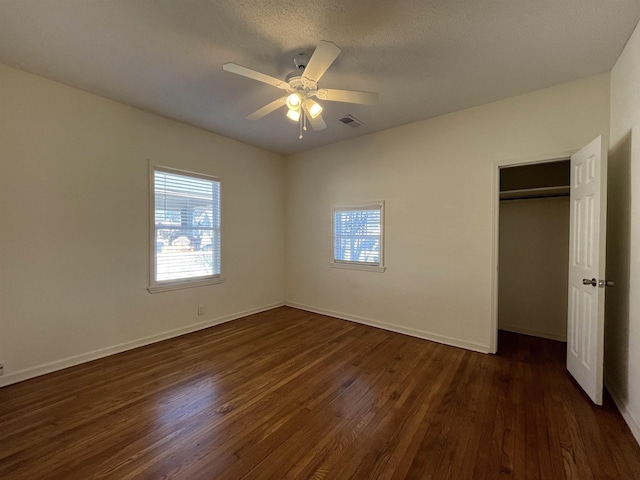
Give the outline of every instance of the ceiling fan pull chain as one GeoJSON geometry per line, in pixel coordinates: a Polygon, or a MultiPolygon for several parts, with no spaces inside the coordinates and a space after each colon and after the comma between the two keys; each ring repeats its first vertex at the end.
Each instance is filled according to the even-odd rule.
{"type": "Polygon", "coordinates": [[[303,124],[304,114],[301,112],[302,113],[299,122],[299,139],[302,139],[303,137],[303,124]]]}

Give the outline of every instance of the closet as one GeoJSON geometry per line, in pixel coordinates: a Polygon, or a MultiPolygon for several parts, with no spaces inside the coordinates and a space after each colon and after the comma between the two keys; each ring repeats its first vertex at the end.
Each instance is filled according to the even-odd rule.
{"type": "Polygon", "coordinates": [[[558,340],[566,342],[567,312],[569,236],[569,196],[570,160],[562,160],[553,162],[501,168],[500,173],[499,240],[498,297],[498,329],[558,340]]]}

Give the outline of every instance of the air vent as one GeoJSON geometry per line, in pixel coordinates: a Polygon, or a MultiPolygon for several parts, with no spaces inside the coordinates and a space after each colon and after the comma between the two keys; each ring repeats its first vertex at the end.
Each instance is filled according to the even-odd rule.
{"type": "Polygon", "coordinates": [[[347,115],[339,119],[339,121],[352,128],[354,128],[362,126],[363,124],[362,122],[358,120],[354,117],[350,115],[347,115]]]}

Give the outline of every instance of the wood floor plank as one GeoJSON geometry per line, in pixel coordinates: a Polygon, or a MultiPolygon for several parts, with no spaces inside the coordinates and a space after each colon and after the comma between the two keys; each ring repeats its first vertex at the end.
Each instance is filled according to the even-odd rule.
{"type": "Polygon", "coordinates": [[[287,307],[283,307],[92,362],[0,389],[0,479],[231,479],[435,479],[439,480],[492,479],[640,479],[640,449],[607,394],[603,408],[594,406],[568,375],[564,366],[565,344],[501,331],[499,355],[484,355],[287,307]]]}

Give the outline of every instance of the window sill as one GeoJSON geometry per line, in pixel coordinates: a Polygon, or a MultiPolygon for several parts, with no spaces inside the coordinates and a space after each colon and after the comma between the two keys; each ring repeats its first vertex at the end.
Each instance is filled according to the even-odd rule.
{"type": "Polygon", "coordinates": [[[181,289],[204,286],[209,285],[222,283],[226,280],[221,277],[216,277],[212,278],[208,278],[204,280],[192,281],[185,281],[178,283],[174,283],[162,284],[150,286],[146,289],[151,293],[157,293],[181,289]]]}
{"type": "Polygon", "coordinates": [[[386,267],[380,266],[369,265],[355,264],[334,262],[330,262],[330,266],[334,268],[347,269],[365,271],[369,271],[373,272],[382,273],[386,270],[386,267]]]}

